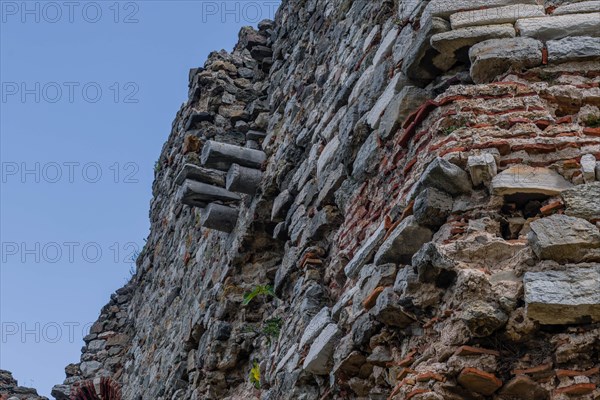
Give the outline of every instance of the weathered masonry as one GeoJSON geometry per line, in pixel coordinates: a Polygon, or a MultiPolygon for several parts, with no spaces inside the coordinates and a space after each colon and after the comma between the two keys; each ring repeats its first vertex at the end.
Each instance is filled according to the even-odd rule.
{"type": "Polygon", "coordinates": [[[600,1],[472,0],[391,1],[375,0],[285,0],[274,20],[241,30],[235,50],[211,53],[204,67],[190,70],[189,100],[177,114],[157,166],[150,212],[152,228],[132,281],[114,295],[87,336],[80,363],[67,366],[67,379],[52,392],[57,399],[67,400],[85,384],[110,377],[123,400],[170,399],[437,399],[555,400],[600,398],[600,1]]]}

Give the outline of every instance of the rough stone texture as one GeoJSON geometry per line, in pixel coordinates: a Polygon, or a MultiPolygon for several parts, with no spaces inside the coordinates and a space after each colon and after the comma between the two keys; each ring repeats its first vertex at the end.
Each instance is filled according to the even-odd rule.
{"type": "Polygon", "coordinates": [[[425,16],[430,15],[436,17],[441,17],[445,18],[449,17],[453,14],[461,11],[485,9],[488,8],[519,4],[527,4],[531,5],[536,4],[534,0],[433,0],[428,5],[425,11],[425,16]]]}
{"type": "Polygon", "coordinates": [[[492,154],[488,153],[475,156],[470,156],[468,159],[467,164],[473,185],[478,186],[484,184],[488,187],[492,180],[497,174],[497,167],[495,159],[492,154]]]}
{"type": "Polygon", "coordinates": [[[444,55],[449,56],[453,56],[459,49],[468,48],[475,44],[489,39],[510,38],[515,37],[516,33],[514,27],[510,24],[503,24],[499,25],[481,26],[454,29],[454,30],[434,35],[431,39],[431,43],[432,47],[444,55]]]}
{"type": "Polygon", "coordinates": [[[493,192],[498,195],[529,194],[557,195],[563,191],[572,187],[572,185],[556,172],[545,168],[540,168],[518,165],[510,168],[498,174],[492,181],[491,187],[493,192]]]}
{"type": "Polygon", "coordinates": [[[535,39],[518,37],[516,38],[503,40],[499,39],[492,39],[476,44],[470,49],[469,56],[471,63],[471,76],[476,83],[490,82],[496,77],[506,72],[510,69],[518,70],[524,68],[530,68],[538,66],[542,64],[542,50],[543,46],[541,42],[535,39]]]}
{"type": "Polygon", "coordinates": [[[454,13],[450,17],[451,26],[454,29],[462,28],[468,26],[474,26],[513,23],[522,18],[545,16],[544,7],[540,5],[517,4],[500,7],[479,9],[454,13]]]}
{"type": "Polygon", "coordinates": [[[595,182],[596,178],[595,170],[596,166],[596,159],[594,155],[590,154],[585,154],[587,155],[582,156],[580,161],[582,174],[585,183],[595,182]]]}
{"type": "MultiPolygon", "coordinates": [[[[222,399],[437,399],[502,399],[522,387],[563,400],[568,393],[594,393],[598,375],[561,376],[554,370],[587,371],[599,367],[597,353],[600,331],[581,317],[576,326],[553,321],[545,328],[527,315],[523,274],[590,269],[599,256],[598,249],[580,247],[583,259],[567,266],[563,260],[540,260],[526,236],[542,221],[580,207],[559,199],[560,192],[584,185],[582,155],[600,156],[600,135],[594,116],[598,116],[600,65],[593,60],[556,63],[540,41],[524,37],[494,39],[471,46],[472,66],[463,58],[466,48],[447,58],[431,46],[431,36],[452,30],[448,20],[458,12],[522,4],[537,6],[534,0],[376,2],[363,0],[284,1],[274,21],[263,21],[257,29],[243,28],[234,51],[211,52],[204,66],[190,71],[189,98],[177,114],[156,170],[150,214],[151,230],[127,291],[115,294],[86,338],[81,363],[66,368],[67,380],[55,388],[58,399],[86,385],[80,366],[90,375],[99,362],[102,366],[91,377],[110,376],[121,387],[123,400],[222,399]],[[237,211],[237,227],[229,233],[202,227],[202,209],[181,203],[175,181],[185,164],[200,165],[202,148],[208,141],[234,146],[235,151],[209,169],[224,168],[247,149],[264,151],[259,190],[231,202],[237,211]],[[489,187],[472,185],[468,158],[490,153],[500,173],[489,187]],[[433,190],[443,193],[451,209],[422,201],[433,190]],[[425,217],[423,206],[437,218],[425,229],[414,222],[425,217]],[[526,374],[535,384],[516,378],[512,371],[547,371],[526,374]],[[389,254],[394,262],[374,266],[372,258],[389,254]],[[542,169],[542,175],[514,174],[529,167],[542,169]],[[259,369],[261,382],[250,382],[250,372],[259,369]]],[[[569,243],[589,243],[589,225],[583,230],[567,229],[569,243]]],[[[544,19],[553,24],[552,8],[565,2],[548,0],[544,19]]]]}
{"type": "Polygon", "coordinates": [[[374,258],[375,264],[379,265],[389,263],[402,263],[411,259],[414,254],[419,250],[422,245],[431,239],[432,233],[428,228],[421,226],[416,222],[414,217],[410,216],[403,221],[390,233],[388,238],[382,243],[374,258]]]}
{"type": "Polygon", "coordinates": [[[427,91],[414,86],[407,86],[402,89],[390,102],[382,115],[379,127],[380,135],[383,140],[386,140],[401,127],[407,116],[422,104],[428,97],[427,91]]]}
{"type": "Polygon", "coordinates": [[[345,265],[344,271],[347,276],[351,278],[355,276],[359,272],[362,267],[370,261],[386,236],[386,230],[383,223],[365,242],[346,266],[345,265]]]}
{"type": "Polygon", "coordinates": [[[550,40],[546,43],[548,51],[548,60],[555,63],[561,63],[573,61],[600,60],[600,39],[591,37],[568,37],[558,40],[550,40]]]}
{"type": "Polygon", "coordinates": [[[418,194],[422,190],[429,187],[435,188],[452,195],[456,195],[469,192],[471,189],[471,183],[465,171],[453,164],[441,158],[437,158],[430,163],[417,183],[413,193],[418,194]]]}
{"type": "Polygon", "coordinates": [[[565,4],[558,7],[552,12],[553,15],[557,15],[574,14],[581,13],[600,12],[600,1],[583,1],[579,2],[575,2],[570,4],[565,4]]]}
{"type": "Polygon", "coordinates": [[[328,374],[331,368],[331,362],[335,344],[339,338],[340,332],[335,322],[326,326],[312,344],[303,364],[303,369],[308,372],[320,375],[324,375],[328,374]]]}
{"type": "Polygon", "coordinates": [[[577,217],[589,220],[600,220],[600,182],[596,182],[588,184],[579,185],[567,190],[561,192],[561,196],[566,206],[566,214],[575,217],[577,217]]]}
{"type": "Polygon", "coordinates": [[[561,215],[554,215],[549,217],[543,218],[535,221],[530,224],[530,231],[529,238],[532,248],[536,255],[542,259],[547,259],[559,261],[580,261],[584,256],[587,249],[591,249],[600,248],[600,232],[596,226],[585,220],[578,218],[561,215]]]}
{"type": "Polygon", "coordinates": [[[587,14],[581,14],[563,15],[535,18],[520,19],[516,22],[515,26],[522,36],[534,38],[545,41],[559,39],[571,36],[587,36],[600,37],[600,13],[589,13],[587,14]]]}
{"type": "Polygon", "coordinates": [[[452,210],[453,200],[451,196],[441,191],[434,188],[426,188],[416,197],[413,209],[415,221],[421,225],[432,227],[439,227],[445,223],[452,210]]]}
{"type": "Polygon", "coordinates": [[[0,370],[0,399],[5,400],[49,400],[45,397],[39,396],[36,390],[31,388],[21,387],[19,386],[17,381],[12,376],[11,372],[3,370],[0,370]]]}
{"type": "Polygon", "coordinates": [[[600,321],[600,266],[596,265],[595,267],[585,268],[572,268],[562,271],[529,272],[524,275],[525,298],[528,316],[542,324],[573,324],[595,322],[600,321]]]}

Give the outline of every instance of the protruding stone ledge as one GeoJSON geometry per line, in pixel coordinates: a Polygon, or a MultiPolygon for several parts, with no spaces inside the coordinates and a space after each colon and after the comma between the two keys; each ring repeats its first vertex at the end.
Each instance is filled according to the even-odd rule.
{"type": "Polygon", "coordinates": [[[226,189],[233,192],[242,193],[250,195],[254,194],[260,185],[262,177],[262,171],[255,169],[244,167],[237,164],[232,164],[227,174],[226,181],[226,189]]]}
{"type": "Polygon", "coordinates": [[[203,208],[212,202],[219,201],[227,203],[236,202],[240,200],[240,196],[225,189],[220,187],[214,186],[208,184],[187,179],[181,186],[179,195],[183,204],[203,208]]]}
{"type": "MultiPolygon", "coordinates": [[[[447,57],[453,57],[459,50],[471,47],[477,43],[490,39],[513,38],[516,34],[514,27],[510,24],[502,24],[500,25],[478,26],[460,28],[434,35],[431,39],[431,46],[443,55],[447,57]]],[[[457,58],[460,55],[456,54],[457,58]]]]}
{"type": "Polygon", "coordinates": [[[543,46],[541,42],[530,38],[517,37],[506,39],[492,39],[481,42],[473,46],[469,52],[469,56],[471,63],[470,73],[472,78],[475,83],[486,83],[491,81],[496,77],[504,73],[510,69],[533,68],[541,65],[543,60],[542,51],[543,46]]]}
{"type": "Polygon", "coordinates": [[[489,25],[496,24],[513,23],[522,18],[537,17],[541,17],[546,15],[543,6],[531,4],[517,4],[500,7],[490,8],[466,11],[458,12],[450,16],[451,28],[456,29],[471,26],[489,25]]]}
{"type": "Polygon", "coordinates": [[[515,26],[522,36],[534,38],[541,40],[551,40],[560,39],[571,36],[591,36],[596,37],[600,36],[600,13],[589,13],[587,14],[574,14],[522,19],[518,20],[515,26]]]}
{"type": "Polygon", "coordinates": [[[213,168],[225,171],[228,171],[232,164],[237,164],[250,168],[261,169],[262,164],[266,159],[266,154],[262,151],[250,149],[225,143],[211,141],[207,141],[203,147],[201,155],[201,161],[202,165],[208,168],[213,168]]]}
{"type": "Polygon", "coordinates": [[[536,0],[432,0],[425,9],[423,19],[430,17],[434,17],[449,18],[452,14],[463,11],[487,9],[495,7],[499,7],[511,5],[536,5],[536,0]]]}
{"type": "Polygon", "coordinates": [[[341,332],[335,323],[331,323],[325,327],[314,341],[310,348],[309,352],[304,361],[303,365],[303,369],[310,373],[318,375],[325,375],[329,374],[332,362],[332,358],[335,345],[341,335],[341,332]]]}
{"type": "Polygon", "coordinates": [[[491,187],[492,191],[495,195],[530,194],[538,194],[552,196],[557,195],[564,190],[571,188],[573,185],[556,172],[546,168],[541,168],[531,167],[524,165],[518,165],[509,168],[495,176],[492,181],[491,187]]]}
{"type": "Polygon", "coordinates": [[[541,259],[578,262],[584,258],[586,252],[591,249],[596,249],[600,248],[600,232],[596,226],[585,220],[579,218],[556,214],[552,216],[533,221],[530,225],[529,241],[534,252],[541,259]]]}
{"type": "Polygon", "coordinates": [[[533,319],[544,325],[571,324],[596,322],[600,321],[600,265],[593,268],[572,268],[562,271],[529,272],[525,274],[524,279],[525,299],[528,317],[533,319]]]}
{"type": "Polygon", "coordinates": [[[589,37],[570,37],[559,40],[547,41],[548,55],[549,62],[554,64],[575,61],[600,60],[600,39],[589,37]]]}
{"type": "Polygon", "coordinates": [[[182,185],[187,179],[217,186],[225,187],[226,179],[226,174],[221,171],[209,169],[192,164],[185,164],[175,179],[175,183],[178,185],[182,185]]]}
{"type": "Polygon", "coordinates": [[[238,217],[238,209],[214,203],[211,203],[206,207],[201,216],[200,223],[203,227],[228,233],[232,232],[236,225],[238,217]]]}
{"type": "Polygon", "coordinates": [[[600,12],[600,1],[582,1],[577,3],[566,4],[558,7],[553,11],[552,15],[561,15],[583,13],[600,12]]]}

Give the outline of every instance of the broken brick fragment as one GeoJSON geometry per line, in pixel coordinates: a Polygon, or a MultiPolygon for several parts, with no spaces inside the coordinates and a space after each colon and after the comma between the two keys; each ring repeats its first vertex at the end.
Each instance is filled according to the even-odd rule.
{"type": "Polygon", "coordinates": [[[588,394],[592,392],[596,389],[596,384],[592,383],[580,383],[582,384],[577,384],[557,389],[554,392],[554,394],[566,394],[570,396],[573,395],[583,395],[588,394]]]}
{"type": "Polygon", "coordinates": [[[555,373],[557,377],[568,377],[585,376],[587,377],[595,375],[600,374],[600,367],[596,367],[585,371],[579,371],[571,370],[559,369],[555,370],[555,373]]]}
{"type": "Polygon", "coordinates": [[[491,395],[502,386],[502,381],[493,374],[474,368],[469,367],[463,369],[459,375],[458,380],[459,384],[470,391],[488,396],[491,395]]]}
{"type": "Polygon", "coordinates": [[[386,287],[380,286],[373,290],[373,291],[363,302],[363,307],[368,310],[375,306],[377,299],[381,293],[382,293],[385,288],[386,287]]]}
{"type": "Polygon", "coordinates": [[[456,349],[455,355],[459,356],[463,356],[486,355],[492,355],[498,357],[501,355],[498,351],[481,348],[464,345],[456,349]]]}

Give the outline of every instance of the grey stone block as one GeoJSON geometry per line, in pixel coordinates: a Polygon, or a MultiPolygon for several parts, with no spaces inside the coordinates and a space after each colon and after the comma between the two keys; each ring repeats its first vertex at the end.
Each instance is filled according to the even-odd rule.
{"type": "Polygon", "coordinates": [[[566,214],[570,216],[577,217],[589,220],[600,220],[600,182],[596,182],[588,184],[579,185],[564,191],[560,194],[566,206],[566,214]]]}
{"type": "Polygon", "coordinates": [[[591,36],[596,37],[600,36],[600,13],[589,13],[587,14],[574,14],[522,19],[518,20],[515,25],[521,36],[533,38],[546,41],[576,36],[591,36]]]}
{"type": "Polygon", "coordinates": [[[438,157],[429,164],[416,184],[412,192],[411,198],[415,198],[420,192],[426,188],[431,187],[438,189],[454,196],[470,192],[472,187],[467,173],[459,167],[439,157],[438,157]]]}
{"type": "Polygon", "coordinates": [[[543,5],[525,4],[515,4],[506,6],[465,11],[455,13],[450,16],[450,21],[453,29],[456,29],[468,26],[475,26],[510,23],[513,23],[522,18],[533,17],[537,17],[546,16],[543,5]]]}
{"type": "Polygon", "coordinates": [[[531,231],[529,234],[528,239],[533,250],[538,257],[542,259],[548,259],[558,261],[570,261],[577,262],[581,260],[587,250],[591,249],[600,248],[600,232],[596,226],[585,220],[579,218],[556,214],[549,217],[543,218],[535,221],[530,224],[531,231]]]}
{"type": "Polygon", "coordinates": [[[437,228],[445,223],[452,210],[453,198],[446,193],[434,188],[426,188],[416,197],[413,209],[413,214],[416,222],[421,225],[437,228]]]}
{"type": "Polygon", "coordinates": [[[386,325],[395,327],[404,328],[414,322],[415,318],[404,310],[400,303],[399,296],[394,293],[393,289],[388,287],[380,294],[374,307],[370,312],[376,320],[386,325]]]}
{"type": "Polygon", "coordinates": [[[491,186],[492,192],[496,195],[529,194],[539,194],[551,196],[558,195],[564,190],[571,188],[573,185],[556,172],[546,168],[541,168],[531,167],[524,165],[516,165],[503,171],[493,178],[491,186]]]}
{"type": "Polygon", "coordinates": [[[547,42],[548,54],[548,61],[555,64],[573,61],[577,61],[600,60],[600,39],[589,37],[569,37],[558,40],[552,40],[547,42]]]}
{"type": "Polygon", "coordinates": [[[431,240],[433,234],[431,230],[425,227],[420,226],[415,220],[414,216],[409,216],[404,220],[392,231],[387,239],[383,243],[375,255],[374,261],[376,265],[391,263],[409,263],[412,257],[421,247],[425,243],[431,240]]]}
{"type": "Polygon", "coordinates": [[[309,352],[304,361],[303,365],[303,369],[308,372],[318,375],[327,375],[332,367],[332,360],[335,344],[341,335],[341,332],[335,323],[328,324],[315,340],[311,346],[309,352]]]}
{"type": "Polygon", "coordinates": [[[530,68],[542,65],[542,43],[538,40],[522,37],[505,39],[491,39],[477,44],[472,47],[469,52],[469,56],[471,63],[470,73],[472,78],[475,83],[488,83],[498,76],[506,72],[510,69],[530,68]]]}
{"type": "Polygon", "coordinates": [[[528,272],[524,275],[524,283],[525,299],[528,317],[546,325],[587,323],[600,321],[600,266],[589,268],[573,268],[563,271],[528,272]]]}

